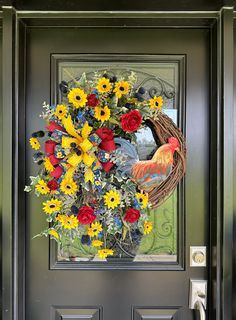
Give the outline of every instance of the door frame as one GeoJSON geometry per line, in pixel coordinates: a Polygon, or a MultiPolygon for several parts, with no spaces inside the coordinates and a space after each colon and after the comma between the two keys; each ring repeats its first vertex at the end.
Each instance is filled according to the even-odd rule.
{"type": "Polygon", "coordinates": [[[0,139],[2,149],[0,163],[0,176],[3,188],[0,197],[0,204],[2,208],[2,300],[3,320],[25,320],[25,236],[25,196],[23,191],[25,166],[24,144],[19,140],[19,136],[25,136],[24,120],[25,90],[26,34],[28,27],[41,27],[52,28],[59,25],[69,26],[94,27],[99,26],[120,27],[127,23],[125,27],[147,27],[147,20],[150,27],[155,28],[164,26],[170,28],[208,28],[211,36],[211,54],[209,63],[211,64],[211,84],[209,89],[211,98],[210,117],[211,158],[210,163],[210,225],[208,258],[209,270],[209,319],[224,320],[232,319],[233,241],[234,188],[233,167],[234,155],[232,147],[235,143],[233,133],[233,33],[235,15],[232,7],[223,7],[220,11],[184,12],[160,12],[116,11],[112,12],[104,11],[77,12],[61,11],[19,11],[10,6],[3,6],[0,18],[2,24],[3,44],[3,70],[2,75],[3,83],[2,110],[0,116],[3,124],[0,139]]]}

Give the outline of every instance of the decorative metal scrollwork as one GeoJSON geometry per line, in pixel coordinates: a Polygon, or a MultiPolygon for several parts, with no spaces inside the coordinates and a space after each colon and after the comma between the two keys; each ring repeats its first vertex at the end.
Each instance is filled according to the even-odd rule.
{"type": "MultiPolygon", "coordinates": [[[[138,77],[138,81],[135,87],[140,88],[138,87],[144,86],[146,90],[144,97],[145,99],[149,99],[159,95],[163,96],[166,101],[165,106],[167,109],[170,104],[169,100],[174,100],[176,95],[175,87],[169,82],[153,74],[148,73],[134,68],[132,69],[112,68],[108,68],[107,73],[108,77],[112,77],[116,75],[126,78],[130,73],[132,71],[136,73],[138,77]]],[[[59,86],[69,87],[74,85],[74,83],[80,79],[81,75],[80,73],[77,77],[70,79],[67,84],[63,81],[59,86]]],[[[94,75],[94,70],[86,73],[88,79],[94,75]]],[[[98,73],[99,71],[103,72],[105,68],[101,68],[96,70],[98,73]]],[[[67,74],[71,75],[68,71],[67,74]]]]}

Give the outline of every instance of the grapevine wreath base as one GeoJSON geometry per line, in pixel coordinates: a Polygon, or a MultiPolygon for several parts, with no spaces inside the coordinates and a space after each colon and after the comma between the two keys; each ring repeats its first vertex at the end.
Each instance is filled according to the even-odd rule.
{"type": "Polygon", "coordinates": [[[28,192],[33,192],[38,196],[43,197],[43,209],[48,227],[38,235],[47,236],[61,244],[65,238],[71,242],[80,240],[82,245],[94,248],[96,256],[101,259],[112,257],[134,257],[142,237],[155,231],[149,217],[150,209],[156,208],[161,204],[172,194],[185,172],[186,152],[185,140],[181,132],[169,117],[162,112],[162,107],[164,100],[162,96],[151,96],[145,88],[137,86],[137,76],[133,71],[122,77],[110,76],[107,72],[95,72],[93,77],[87,78],[85,73],[79,78],[68,83],[64,81],[60,84],[62,95],[62,103],[55,105],[43,105],[44,111],[41,116],[46,122],[46,130],[42,130],[33,132],[29,142],[35,151],[32,158],[40,167],[39,171],[37,176],[30,176],[31,184],[24,189],[28,192]],[[152,153],[147,160],[140,161],[137,151],[137,131],[147,126],[151,128],[157,147],[152,153]],[[39,138],[43,140],[43,150],[39,138]]]}
{"type": "Polygon", "coordinates": [[[147,121],[151,123],[150,128],[152,128],[153,133],[155,138],[159,139],[160,145],[165,144],[169,137],[174,137],[178,139],[179,145],[179,149],[175,151],[173,164],[171,174],[159,185],[154,188],[149,193],[149,200],[152,204],[152,208],[156,208],[169,198],[181,180],[184,175],[186,168],[186,145],[184,137],[181,131],[169,117],[163,113],[158,114],[158,120],[150,119],[147,121]]]}

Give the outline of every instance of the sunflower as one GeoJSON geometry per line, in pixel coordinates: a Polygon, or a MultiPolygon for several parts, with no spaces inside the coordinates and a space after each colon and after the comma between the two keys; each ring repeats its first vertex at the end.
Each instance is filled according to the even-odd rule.
{"type": "Polygon", "coordinates": [[[109,191],[103,196],[105,204],[109,209],[111,208],[113,209],[117,207],[120,203],[121,201],[120,196],[116,191],[110,190],[112,191],[109,191]]]}
{"type": "Polygon", "coordinates": [[[110,91],[112,86],[109,80],[109,79],[102,77],[104,78],[99,79],[98,84],[97,82],[97,87],[96,87],[99,93],[106,93],[110,91]]]}
{"type": "Polygon", "coordinates": [[[149,105],[151,109],[157,109],[161,110],[163,105],[163,100],[162,96],[157,96],[159,97],[153,96],[155,97],[149,100],[149,105]]]}
{"type": "Polygon", "coordinates": [[[68,215],[59,214],[57,218],[57,219],[61,225],[64,229],[75,229],[78,225],[79,223],[77,217],[74,215],[66,216],[68,215]]]}
{"type": "Polygon", "coordinates": [[[126,81],[119,81],[115,84],[115,88],[114,91],[117,97],[120,98],[121,98],[122,95],[128,94],[130,87],[129,83],[126,81]]]}
{"type": "Polygon", "coordinates": [[[37,184],[35,185],[35,189],[41,194],[46,194],[50,192],[50,190],[47,185],[45,181],[43,180],[39,180],[37,184]]]}
{"type": "Polygon", "coordinates": [[[90,228],[88,228],[88,235],[91,237],[98,236],[99,233],[103,230],[102,228],[102,224],[98,222],[94,222],[96,223],[92,223],[90,228]]]}
{"type": "Polygon", "coordinates": [[[92,242],[92,246],[95,247],[101,247],[103,245],[103,241],[99,240],[93,240],[92,242]]]}
{"type": "Polygon", "coordinates": [[[82,89],[78,88],[72,88],[68,94],[68,99],[70,103],[72,103],[75,108],[80,108],[85,106],[87,101],[87,95],[82,89]]]}
{"type": "Polygon", "coordinates": [[[48,233],[51,237],[58,239],[59,239],[59,235],[58,232],[54,229],[50,229],[48,233]]]}
{"type": "Polygon", "coordinates": [[[43,210],[46,214],[50,214],[56,212],[57,212],[61,209],[62,203],[63,202],[57,199],[52,199],[50,200],[45,201],[47,202],[43,202],[44,208],[43,206],[43,210]]]}
{"type": "Polygon", "coordinates": [[[62,105],[58,104],[56,108],[56,110],[54,114],[58,117],[58,119],[62,120],[66,115],[67,115],[68,111],[67,107],[64,105],[62,105]]]}
{"type": "Polygon", "coordinates": [[[147,207],[148,203],[148,195],[146,194],[140,193],[136,193],[135,195],[140,205],[140,206],[141,209],[145,209],[147,207]]]}
{"type": "Polygon", "coordinates": [[[94,117],[98,120],[99,120],[103,123],[105,121],[109,120],[110,116],[110,108],[109,110],[108,106],[102,107],[97,106],[96,108],[95,106],[95,113],[94,117]]]}
{"type": "Polygon", "coordinates": [[[44,159],[44,166],[45,168],[49,173],[53,171],[54,169],[54,167],[51,162],[49,158],[47,157],[45,158],[44,159]]]}
{"type": "Polygon", "coordinates": [[[61,183],[60,182],[60,187],[61,191],[65,194],[70,195],[75,194],[73,193],[77,192],[78,188],[77,184],[71,179],[63,179],[61,183]]]}
{"type": "Polygon", "coordinates": [[[103,259],[107,257],[109,255],[113,255],[114,251],[111,249],[101,249],[99,250],[98,251],[98,256],[103,259]]]}
{"type": "Polygon", "coordinates": [[[152,230],[153,229],[153,225],[152,222],[145,221],[144,224],[144,235],[145,235],[149,234],[152,230]]]}
{"type": "Polygon", "coordinates": [[[40,148],[40,143],[37,138],[31,137],[29,140],[31,147],[35,150],[41,149],[40,148]]]}

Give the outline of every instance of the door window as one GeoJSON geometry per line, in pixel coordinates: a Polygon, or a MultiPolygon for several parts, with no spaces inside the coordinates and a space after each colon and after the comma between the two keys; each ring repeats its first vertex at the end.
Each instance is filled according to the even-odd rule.
{"type": "MultiPolygon", "coordinates": [[[[87,57],[87,61],[83,61],[79,56],[63,55],[65,56],[54,55],[52,58],[52,90],[51,94],[53,103],[63,103],[63,96],[59,88],[60,83],[73,81],[80,77],[84,71],[88,78],[93,75],[94,71],[105,71],[109,74],[114,75],[124,75],[128,72],[133,71],[137,74],[138,78],[137,86],[143,86],[147,91],[147,93],[150,97],[162,95],[164,101],[163,106],[163,110],[179,127],[183,128],[184,110],[183,92],[184,90],[184,58],[179,56],[174,57],[170,56],[142,56],[142,58],[131,58],[121,59],[113,55],[112,61],[106,61],[105,57],[93,56],[87,57]]],[[[120,259],[118,263],[123,262],[131,266],[148,265],[165,265],[171,264],[181,266],[183,254],[182,254],[184,209],[184,202],[183,183],[181,183],[178,188],[169,199],[156,209],[150,210],[149,213],[153,222],[153,232],[143,237],[138,248],[132,248],[127,244],[122,246],[121,250],[127,253],[127,258],[120,259]],[[129,260],[129,252],[132,256],[135,249],[135,257],[129,260]]],[[[55,267],[62,264],[67,268],[87,265],[109,265],[109,261],[98,259],[94,250],[89,246],[82,244],[79,239],[72,242],[66,238],[62,240],[62,244],[57,246],[52,240],[51,245],[51,266],[55,267]]],[[[137,147],[140,160],[149,159],[153,151],[157,148],[157,144],[152,132],[151,128],[147,127],[137,132],[137,147]]],[[[113,265],[115,261],[111,259],[113,265]]]]}

